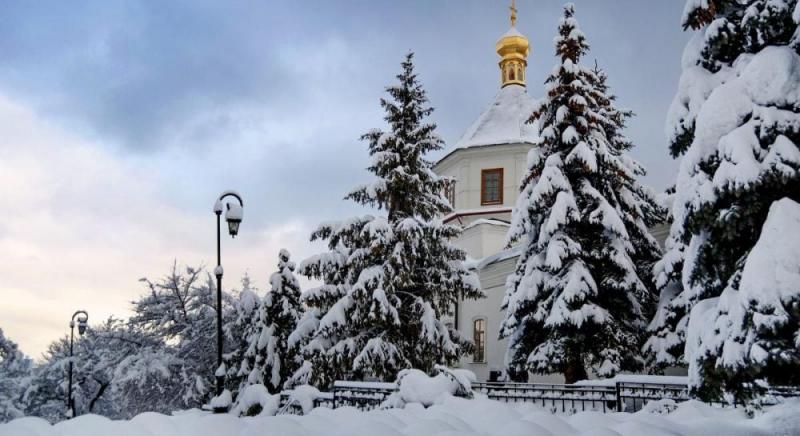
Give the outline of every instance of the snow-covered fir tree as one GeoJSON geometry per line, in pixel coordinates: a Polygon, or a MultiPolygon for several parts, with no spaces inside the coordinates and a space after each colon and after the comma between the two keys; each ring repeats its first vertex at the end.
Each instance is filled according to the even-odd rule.
{"type": "Polygon", "coordinates": [[[618,173],[619,177],[612,180],[612,189],[616,192],[617,202],[620,212],[619,216],[623,220],[633,251],[633,260],[640,280],[652,289],[652,271],[655,263],[659,260],[661,252],[658,242],[649,231],[654,225],[665,222],[667,217],[667,210],[657,201],[655,193],[650,187],[639,183],[638,179],[647,175],[645,167],[625,153],[634,147],[634,143],[624,134],[627,120],[635,115],[630,110],[620,109],[615,106],[616,96],[611,93],[607,82],[608,78],[605,72],[596,67],[593,71],[598,79],[595,85],[595,101],[599,106],[597,113],[606,121],[604,127],[609,153],[621,161],[626,172],[618,173]]]}
{"type": "Polygon", "coordinates": [[[2,328],[0,328],[0,423],[25,416],[25,407],[23,398],[29,384],[33,369],[33,361],[20,351],[17,344],[4,335],[2,328]]]}
{"type": "MultiPolygon", "coordinates": [[[[308,292],[304,301],[321,316],[312,336],[304,348],[311,365],[304,365],[301,372],[318,386],[324,386],[338,378],[375,377],[392,381],[401,369],[412,367],[431,372],[435,364],[450,364],[470,349],[469,343],[444,324],[442,317],[451,310],[457,298],[474,298],[481,295],[476,277],[463,266],[464,252],[449,242],[461,232],[459,227],[443,224],[440,217],[452,209],[443,194],[449,179],[436,175],[425,155],[442,147],[442,142],[435,133],[435,125],[425,121],[433,109],[427,105],[427,97],[413,70],[412,54],[403,61],[398,84],[387,88],[390,99],[381,99],[390,131],[373,130],[361,137],[368,142],[372,162],[368,169],[377,177],[375,181],[352,191],[346,197],[364,206],[372,206],[386,214],[381,216],[365,216],[319,226],[311,239],[327,241],[330,251],[303,261],[300,270],[304,274],[324,281],[323,285],[308,292]]],[[[313,314],[301,325],[305,328],[316,323],[313,314]]]]}
{"type": "Polygon", "coordinates": [[[223,356],[227,367],[226,386],[234,395],[238,392],[239,387],[246,383],[248,372],[242,371],[245,360],[245,353],[249,345],[249,339],[257,328],[256,319],[260,304],[260,300],[249,276],[246,273],[241,282],[242,288],[238,293],[238,298],[232,299],[232,320],[223,327],[227,341],[231,343],[231,351],[223,356]]]}
{"type": "MultiPolygon", "coordinates": [[[[287,347],[298,350],[298,358],[299,366],[284,385],[285,389],[295,386],[309,384],[313,381],[323,384],[327,384],[329,380],[325,377],[335,380],[338,373],[333,371],[326,363],[328,361],[326,353],[311,349],[306,346],[314,335],[318,327],[322,312],[319,306],[315,307],[306,307],[294,330],[287,339],[287,347]],[[326,371],[318,371],[316,380],[312,380],[314,366],[330,369],[326,371]]],[[[310,301],[305,298],[306,294],[302,294],[301,301],[310,301]]]]}
{"type": "Polygon", "coordinates": [[[683,359],[690,364],[690,385],[703,398],[719,398],[725,391],[744,401],[768,384],[798,384],[800,353],[797,345],[800,290],[796,283],[797,259],[782,258],[792,252],[773,240],[776,233],[788,236],[795,231],[793,202],[800,200],[800,149],[800,94],[797,87],[800,82],[800,31],[800,9],[796,0],[688,0],[682,24],[696,32],[684,51],[681,84],[671,109],[667,127],[674,156],[683,155],[676,187],[669,250],[657,269],[660,284],[672,283],[674,297],[665,305],[651,327],[653,335],[647,345],[662,361],[669,363],[683,359]],[[776,285],[769,289],[764,288],[764,282],[776,285]]]}
{"type": "MultiPolygon", "coordinates": [[[[681,295],[682,286],[681,281],[681,275],[686,247],[685,243],[671,230],[665,241],[665,248],[662,257],[655,264],[653,270],[653,280],[659,293],[659,301],[656,313],[648,326],[648,338],[643,348],[645,356],[653,370],[660,370],[666,367],[681,365],[685,363],[683,359],[688,313],[690,306],[685,294],[681,295]]],[[[675,222],[672,212],[672,208],[675,197],[675,187],[671,186],[665,193],[665,205],[668,209],[667,222],[675,222]]]]}
{"type": "Polygon", "coordinates": [[[240,376],[245,378],[242,385],[262,384],[272,393],[280,392],[284,385],[304,361],[297,343],[289,343],[289,336],[295,329],[303,314],[300,285],[294,274],[295,264],[290,259],[290,253],[283,248],[279,253],[278,270],[270,276],[270,288],[261,302],[248,330],[247,345],[243,351],[244,357],[240,369],[240,376]]]}
{"type": "Polygon", "coordinates": [[[509,376],[525,378],[527,371],[542,373],[563,373],[568,384],[586,378],[589,370],[599,376],[610,376],[620,371],[639,370],[643,362],[638,358],[644,330],[655,303],[649,279],[651,265],[659,255],[659,247],[646,228],[661,219],[662,212],[649,190],[640,185],[636,178],[644,174],[643,168],[625,153],[633,146],[623,133],[624,123],[630,112],[616,109],[604,74],[579,64],[589,47],[574,15],[574,5],[567,4],[559,26],[555,49],[559,62],[546,81],[546,98],[541,101],[528,122],[539,122],[541,142],[529,152],[527,173],[524,177],[508,236],[509,244],[522,243],[522,252],[513,275],[509,277],[503,307],[507,314],[501,327],[501,336],[509,338],[507,360],[509,376]]]}
{"type": "MultiPolygon", "coordinates": [[[[770,45],[783,45],[798,49],[800,39],[794,32],[798,15],[796,0],[752,0],[741,2],[720,0],[704,1],[689,0],[684,7],[683,29],[694,29],[695,33],[685,49],[682,62],[683,68],[679,89],[668,115],[667,130],[671,154],[676,158],[687,152],[695,139],[696,122],[704,104],[716,88],[738,76],[745,61],[753,54],[770,45]]],[[[656,264],[655,275],[657,286],[661,289],[663,306],[650,326],[651,336],[646,347],[661,365],[684,364],[684,347],[689,312],[696,301],[703,298],[704,291],[697,288],[684,290],[682,281],[683,263],[689,238],[685,233],[683,217],[673,216],[674,225],[666,243],[665,256],[656,264]]],[[[719,284],[715,290],[709,290],[708,295],[719,295],[719,284]]],[[[679,213],[684,207],[676,203],[674,212],[679,213]]]]}

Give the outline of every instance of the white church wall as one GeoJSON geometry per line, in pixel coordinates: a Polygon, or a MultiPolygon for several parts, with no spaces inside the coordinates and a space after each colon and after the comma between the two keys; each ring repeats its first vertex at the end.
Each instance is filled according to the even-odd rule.
{"type": "Polygon", "coordinates": [[[456,240],[456,244],[466,251],[468,257],[472,259],[480,259],[499,252],[503,250],[503,244],[508,228],[503,222],[484,218],[475,221],[465,226],[461,236],[456,240]]]}
{"type": "Polygon", "coordinates": [[[504,245],[506,234],[508,230],[508,226],[504,226],[493,224],[481,224],[474,227],[482,229],[483,247],[484,247],[483,256],[484,257],[500,252],[505,248],[504,245]]]}
{"type": "Polygon", "coordinates": [[[478,259],[483,257],[482,253],[484,252],[482,244],[483,244],[483,239],[479,229],[470,230],[464,231],[461,236],[457,239],[456,244],[465,251],[468,257],[474,259],[478,259]]]}
{"type": "Polygon", "coordinates": [[[517,258],[513,258],[488,266],[479,272],[481,285],[486,297],[479,300],[470,300],[462,301],[459,305],[459,322],[458,329],[460,333],[469,339],[473,339],[473,328],[475,320],[483,318],[486,322],[485,359],[481,362],[475,362],[472,356],[465,356],[461,361],[461,366],[474,372],[480,381],[489,380],[489,370],[502,370],[504,366],[504,358],[507,340],[499,338],[499,330],[503,315],[500,309],[505,290],[505,278],[512,272],[517,258]]]}
{"type": "Polygon", "coordinates": [[[456,178],[455,199],[454,209],[460,212],[481,209],[496,209],[500,206],[507,208],[515,204],[518,193],[518,186],[525,169],[526,156],[532,145],[528,144],[506,144],[455,150],[436,165],[435,170],[438,174],[456,178]],[[481,170],[503,168],[503,201],[501,205],[481,205],[481,170]]]}
{"type": "MultiPolygon", "coordinates": [[[[500,326],[504,316],[501,306],[505,293],[505,282],[516,266],[517,256],[513,256],[486,266],[479,271],[479,276],[486,298],[478,300],[470,300],[459,302],[459,323],[457,327],[460,333],[469,339],[473,339],[473,331],[474,321],[483,318],[486,322],[485,360],[481,362],[475,362],[472,355],[461,358],[460,367],[471,370],[476,374],[478,381],[489,381],[490,371],[503,371],[505,364],[505,355],[509,340],[499,338],[500,326]]],[[[540,383],[563,383],[564,379],[559,373],[551,375],[531,375],[529,381],[540,383]]]]}

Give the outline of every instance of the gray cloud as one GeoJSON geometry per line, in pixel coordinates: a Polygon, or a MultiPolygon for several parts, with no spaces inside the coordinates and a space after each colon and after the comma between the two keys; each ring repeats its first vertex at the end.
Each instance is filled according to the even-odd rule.
{"type": "MultiPolygon", "coordinates": [[[[357,67],[367,69],[354,77],[320,74],[314,77],[334,96],[346,98],[358,87],[376,93],[394,74],[399,59],[406,50],[416,49],[423,76],[440,111],[437,115],[448,139],[454,140],[495,89],[497,75],[492,43],[508,27],[505,3],[480,1],[336,2],[320,1],[236,2],[87,1],[79,4],[59,2],[5,2],[0,20],[0,84],[31,100],[43,112],[78,123],[78,127],[134,148],[157,148],[174,144],[176,135],[186,140],[199,138],[180,133],[207,112],[232,114],[244,106],[267,112],[276,107],[301,116],[310,97],[306,71],[326,73],[327,65],[314,62],[331,38],[338,38],[355,51],[357,67]]],[[[578,2],[578,15],[593,44],[593,55],[607,68],[621,98],[644,117],[648,117],[648,101],[638,98],[645,93],[662,113],[672,91],[665,83],[675,83],[680,49],[685,39],[677,25],[681,7],[677,2],[607,1],[578,2]]],[[[520,2],[520,28],[532,39],[534,52],[531,64],[532,94],[552,65],[552,38],[562,2],[520,2]]],[[[237,129],[221,115],[207,128],[237,129]]],[[[374,100],[361,100],[366,107],[376,104],[374,100]]]]}
{"type": "Polygon", "coordinates": [[[3,68],[3,78],[48,114],[78,122],[80,127],[135,148],[162,147],[176,131],[182,129],[199,114],[246,105],[284,103],[297,87],[278,60],[273,38],[266,24],[254,25],[246,11],[192,2],[185,4],[174,2],[91,2],[76,4],[57,2],[47,5],[27,2],[16,7],[7,5],[2,26],[4,44],[0,52],[3,68]]]}

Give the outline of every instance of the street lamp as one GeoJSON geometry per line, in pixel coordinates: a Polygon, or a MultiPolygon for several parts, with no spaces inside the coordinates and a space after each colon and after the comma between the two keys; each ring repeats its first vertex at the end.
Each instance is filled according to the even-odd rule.
{"type": "Polygon", "coordinates": [[[73,354],[74,332],[74,328],[76,324],[76,317],[79,315],[83,315],[77,318],[78,331],[81,336],[85,333],[88,321],[88,315],[86,311],[82,310],[78,310],[73,315],[69,324],[71,329],[70,338],[70,353],[68,383],[68,393],[67,404],[69,417],[71,418],[75,416],[75,409],[74,400],[72,392],[73,380],[73,354]]]}
{"type": "Polygon", "coordinates": [[[216,396],[221,395],[224,389],[225,375],[223,364],[222,300],[222,283],[223,269],[221,263],[221,216],[223,211],[225,211],[225,216],[228,226],[228,231],[232,238],[238,234],[239,227],[243,216],[243,202],[239,194],[233,191],[224,191],[215,202],[213,210],[216,216],[217,228],[217,265],[214,271],[217,279],[217,356],[218,366],[215,373],[216,379],[216,396]],[[238,202],[227,202],[223,201],[228,197],[234,197],[238,202]]]}

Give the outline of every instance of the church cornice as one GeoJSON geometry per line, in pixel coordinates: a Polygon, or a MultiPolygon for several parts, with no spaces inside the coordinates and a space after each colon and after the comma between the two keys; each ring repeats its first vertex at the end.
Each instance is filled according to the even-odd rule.
{"type": "Polygon", "coordinates": [[[452,149],[444,156],[435,162],[434,166],[434,170],[439,170],[444,165],[458,156],[465,155],[465,156],[480,155],[483,150],[494,148],[498,151],[516,148],[529,148],[537,145],[533,142],[525,141],[524,142],[514,141],[508,141],[510,142],[492,144],[476,145],[465,147],[457,147],[452,149]]]}
{"type": "Polygon", "coordinates": [[[489,214],[510,213],[513,209],[510,207],[494,207],[492,208],[487,208],[464,210],[457,210],[450,214],[446,215],[443,219],[443,223],[448,223],[465,217],[485,215],[489,214]]]}

